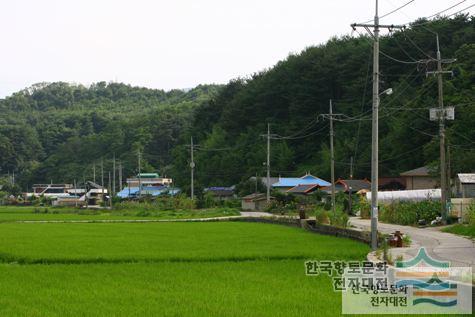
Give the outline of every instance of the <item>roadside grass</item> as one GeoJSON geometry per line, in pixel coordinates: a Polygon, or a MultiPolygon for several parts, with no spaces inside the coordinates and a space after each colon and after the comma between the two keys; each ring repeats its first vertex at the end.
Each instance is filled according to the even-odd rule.
{"type": "Polygon", "coordinates": [[[342,259],[351,260],[358,260],[363,258],[369,250],[368,246],[348,239],[336,239],[330,236],[316,235],[297,228],[267,224],[236,222],[219,222],[189,223],[0,223],[0,262],[37,263],[114,263],[137,262],[162,262],[166,261],[181,262],[206,261],[246,261],[260,259],[305,259],[315,257],[330,260],[342,259]]]}
{"type": "Polygon", "coordinates": [[[71,207],[37,207],[27,206],[23,207],[15,206],[0,206],[0,222],[27,221],[41,221],[46,220],[57,221],[80,220],[113,220],[136,219],[188,219],[235,216],[240,214],[238,210],[234,208],[217,208],[190,210],[178,210],[174,211],[168,210],[147,211],[111,210],[78,209],[71,207]]]}
{"type": "Polygon", "coordinates": [[[443,229],[444,232],[446,232],[465,236],[473,238],[475,238],[475,224],[457,224],[443,229]]]}

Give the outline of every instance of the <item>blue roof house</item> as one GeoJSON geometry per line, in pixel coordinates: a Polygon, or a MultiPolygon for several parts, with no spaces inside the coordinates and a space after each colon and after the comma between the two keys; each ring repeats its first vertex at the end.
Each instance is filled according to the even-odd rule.
{"type": "Polygon", "coordinates": [[[310,174],[307,174],[299,178],[284,178],[280,177],[278,182],[272,184],[272,187],[277,190],[286,191],[290,189],[299,185],[316,185],[319,187],[327,187],[332,185],[328,182],[320,178],[314,176],[310,174]]]}
{"type": "Polygon", "coordinates": [[[126,187],[116,195],[121,198],[138,198],[140,194],[143,196],[151,196],[156,197],[165,194],[172,196],[174,196],[180,193],[180,189],[166,186],[142,186],[141,194],[139,191],[139,187],[126,187]]]}

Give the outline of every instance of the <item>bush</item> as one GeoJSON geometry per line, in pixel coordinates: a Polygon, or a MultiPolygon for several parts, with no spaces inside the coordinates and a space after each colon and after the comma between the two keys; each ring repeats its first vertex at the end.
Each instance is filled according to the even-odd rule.
{"type": "Polygon", "coordinates": [[[154,199],[148,199],[144,201],[125,201],[118,203],[114,205],[114,210],[137,211],[149,211],[168,210],[172,211],[177,210],[188,210],[197,208],[194,201],[187,197],[183,195],[179,195],[174,197],[161,197],[154,199]]]}
{"type": "Polygon", "coordinates": [[[328,211],[318,208],[315,213],[316,218],[316,222],[320,224],[329,224],[330,222],[330,220],[328,211]]]}
{"type": "Polygon", "coordinates": [[[416,202],[397,202],[387,205],[383,205],[380,209],[380,213],[379,217],[381,221],[391,223],[403,225],[417,225],[418,221],[424,219],[428,223],[440,215],[440,201],[427,200],[426,201],[416,202]]]}
{"type": "Polygon", "coordinates": [[[349,217],[346,213],[340,210],[336,210],[335,213],[331,212],[329,214],[330,224],[333,226],[337,227],[346,228],[348,227],[349,217]]]}
{"type": "Polygon", "coordinates": [[[467,214],[466,218],[467,222],[471,225],[475,225],[475,202],[473,203],[471,203],[467,209],[467,214]]]}
{"type": "Polygon", "coordinates": [[[366,196],[359,196],[359,198],[355,204],[354,209],[359,210],[360,212],[360,217],[364,219],[370,219],[371,215],[371,207],[370,202],[364,197],[366,196]]]}

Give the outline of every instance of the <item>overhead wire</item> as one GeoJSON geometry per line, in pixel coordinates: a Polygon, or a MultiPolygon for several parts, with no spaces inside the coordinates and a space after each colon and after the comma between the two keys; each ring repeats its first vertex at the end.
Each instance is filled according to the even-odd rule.
{"type": "MultiPolygon", "coordinates": [[[[449,15],[444,16],[445,18],[449,18],[450,17],[458,14],[475,6],[475,4],[473,4],[465,8],[453,13],[449,15]]],[[[405,23],[411,25],[412,27],[417,26],[422,26],[430,23],[433,21],[425,21],[427,22],[423,22],[415,24],[405,23]]],[[[424,19],[429,19],[439,14],[441,13],[439,13],[437,14],[436,14],[426,18],[424,19]]],[[[442,13],[448,10],[448,9],[445,10],[441,12],[442,13]]],[[[466,1],[463,1],[460,3],[464,2],[466,1]]]]}
{"type": "MultiPolygon", "coordinates": [[[[401,6],[391,11],[380,16],[379,15],[379,19],[382,19],[398,11],[415,1],[416,0],[410,0],[401,6]]],[[[364,22],[361,22],[361,24],[368,23],[373,21],[373,19],[371,19],[364,22]]]]}

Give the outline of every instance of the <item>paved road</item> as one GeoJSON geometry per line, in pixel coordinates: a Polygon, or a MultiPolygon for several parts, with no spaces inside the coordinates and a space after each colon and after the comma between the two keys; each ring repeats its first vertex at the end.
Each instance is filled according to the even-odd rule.
{"type": "MultiPolygon", "coordinates": [[[[452,234],[439,231],[439,229],[434,227],[428,228],[418,228],[391,224],[379,223],[378,230],[383,233],[392,233],[398,230],[405,234],[408,234],[412,240],[412,245],[408,248],[392,249],[394,258],[401,254],[405,259],[413,257],[417,254],[419,247],[423,246],[433,258],[440,260],[450,261],[452,266],[471,266],[475,272],[475,241],[452,234]]],[[[353,226],[368,230],[370,229],[370,220],[353,217],[349,220],[353,226]]]]}

